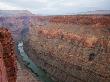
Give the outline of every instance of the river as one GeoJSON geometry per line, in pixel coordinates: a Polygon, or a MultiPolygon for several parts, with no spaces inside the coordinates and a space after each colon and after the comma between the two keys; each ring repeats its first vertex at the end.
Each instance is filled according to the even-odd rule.
{"type": "Polygon", "coordinates": [[[23,47],[23,42],[19,42],[18,45],[19,54],[21,57],[24,63],[28,68],[32,70],[33,73],[36,74],[37,77],[43,82],[54,82],[48,75],[45,71],[35,64],[34,63],[27,55],[24,50],[23,47]]]}

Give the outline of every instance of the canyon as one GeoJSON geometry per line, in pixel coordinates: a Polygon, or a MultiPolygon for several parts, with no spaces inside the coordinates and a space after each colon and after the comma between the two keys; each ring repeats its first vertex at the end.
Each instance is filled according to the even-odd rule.
{"type": "MultiPolygon", "coordinates": [[[[16,54],[18,54],[17,49],[18,44],[22,41],[24,44],[23,48],[27,55],[34,63],[37,66],[44,70],[51,79],[56,82],[109,82],[110,80],[110,65],[109,67],[110,61],[110,15],[108,14],[104,15],[104,14],[97,15],[99,14],[89,15],[75,15],[43,16],[38,16],[32,15],[30,12],[30,14],[10,16],[1,16],[0,19],[0,70],[0,74],[2,77],[0,77],[0,82],[12,82],[16,82],[16,77],[21,78],[19,72],[17,77],[17,61],[21,58],[16,54]],[[4,72],[3,75],[1,72],[4,72]],[[7,57],[2,57],[5,56],[7,57]],[[14,70],[9,70],[12,69],[14,70]]],[[[21,81],[20,79],[17,79],[17,82],[21,81]]],[[[22,81],[27,81],[28,80],[24,80],[22,81]]],[[[45,82],[47,81],[42,81],[45,82]]]]}
{"type": "Polygon", "coordinates": [[[110,55],[110,30],[110,16],[106,16],[102,15],[102,16],[93,15],[88,16],[84,15],[86,16],[52,16],[31,18],[31,26],[29,29],[29,33],[28,40],[24,42],[25,48],[24,48],[27,53],[32,60],[43,69],[47,71],[51,77],[52,78],[57,82],[109,82],[110,80],[110,72],[109,67],[110,59],[109,55],[110,55]]]}

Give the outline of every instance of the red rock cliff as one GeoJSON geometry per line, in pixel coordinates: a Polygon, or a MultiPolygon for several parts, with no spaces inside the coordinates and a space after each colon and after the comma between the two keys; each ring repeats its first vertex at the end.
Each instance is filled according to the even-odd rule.
{"type": "Polygon", "coordinates": [[[14,51],[13,40],[12,42],[11,34],[7,29],[1,28],[0,31],[0,82],[16,82],[16,59],[14,51]]]}

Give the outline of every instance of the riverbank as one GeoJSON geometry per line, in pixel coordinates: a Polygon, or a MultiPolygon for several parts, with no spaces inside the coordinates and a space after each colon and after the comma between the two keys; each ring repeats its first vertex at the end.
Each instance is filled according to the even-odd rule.
{"type": "Polygon", "coordinates": [[[22,59],[24,65],[30,69],[36,76],[38,76],[39,79],[43,82],[54,82],[49,76],[47,72],[45,71],[40,67],[34,64],[33,62],[27,55],[23,48],[23,42],[19,42],[18,47],[20,59],[22,59]]]}
{"type": "MultiPolygon", "coordinates": [[[[43,82],[41,81],[40,81],[38,77],[32,72],[33,71],[29,69],[24,63],[21,56],[18,54],[20,54],[19,51],[16,50],[17,55],[18,53],[17,58],[17,67],[18,69],[17,74],[17,78],[16,82],[43,82]]],[[[16,46],[16,48],[17,48],[17,47],[16,46]]]]}
{"type": "Polygon", "coordinates": [[[30,71],[32,70],[30,70],[24,65],[22,61],[17,61],[18,72],[17,73],[17,81],[15,82],[42,82],[30,71]]]}

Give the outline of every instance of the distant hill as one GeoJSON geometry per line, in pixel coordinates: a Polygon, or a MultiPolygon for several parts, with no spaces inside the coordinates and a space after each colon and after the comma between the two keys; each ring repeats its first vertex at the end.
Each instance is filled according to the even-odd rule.
{"type": "Polygon", "coordinates": [[[80,14],[84,14],[89,15],[87,14],[92,15],[96,15],[94,14],[103,15],[110,15],[110,10],[98,10],[94,11],[91,11],[78,13],[80,16],[80,14]]]}
{"type": "Polygon", "coordinates": [[[0,17],[4,16],[2,17],[6,16],[4,17],[9,16],[31,16],[35,14],[33,14],[29,11],[25,10],[0,10],[0,17]]]}

